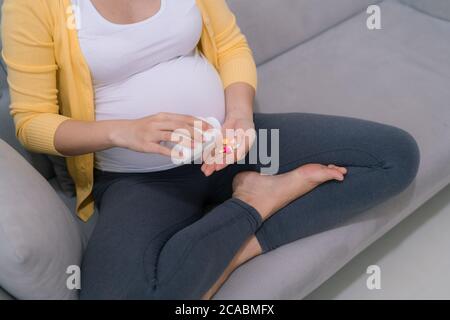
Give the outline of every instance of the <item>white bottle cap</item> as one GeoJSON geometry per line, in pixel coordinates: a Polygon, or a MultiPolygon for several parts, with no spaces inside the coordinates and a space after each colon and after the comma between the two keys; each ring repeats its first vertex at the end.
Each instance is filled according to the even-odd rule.
{"type": "MultiPolygon", "coordinates": [[[[204,150],[212,144],[215,143],[216,138],[220,133],[221,128],[221,124],[219,120],[214,117],[196,117],[208,123],[215,129],[204,132],[204,136],[206,140],[202,145],[198,145],[193,149],[177,144],[174,146],[176,153],[181,151],[183,155],[182,159],[171,159],[176,164],[180,164],[193,162],[201,157],[204,150]]],[[[203,134],[201,130],[197,128],[194,129],[198,131],[203,134]]]]}

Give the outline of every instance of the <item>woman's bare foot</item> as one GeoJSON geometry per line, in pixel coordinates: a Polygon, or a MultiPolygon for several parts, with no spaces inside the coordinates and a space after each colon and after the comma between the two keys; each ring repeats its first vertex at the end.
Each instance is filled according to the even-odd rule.
{"type": "Polygon", "coordinates": [[[237,174],[233,181],[233,197],[241,200],[247,203],[256,209],[260,214],[264,220],[268,218],[276,212],[287,205],[294,200],[309,192],[324,182],[331,180],[344,181],[344,175],[348,172],[345,168],[332,165],[327,166],[319,164],[308,164],[283,174],[272,176],[262,175],[256,172],[244,172],[237,174]]]}

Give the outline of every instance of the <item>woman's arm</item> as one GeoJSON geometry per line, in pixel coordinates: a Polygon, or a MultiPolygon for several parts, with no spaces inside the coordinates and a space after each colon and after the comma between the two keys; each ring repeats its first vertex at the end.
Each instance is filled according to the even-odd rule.
{"type": "Polygon", "coordinates": [[[215,47],[217,48],[217,56],[218,70],[222,80],[224,88],[226,88],[233,83],[242,82],[246,83],[257,90],[257,72],[255,63],[252,52],[249,46],[246,38],[242,33],[236,21],[236,17],[229,8],[225,0],[201,0],[204,5],[210,19],[204,22],[212,28],[214,36],[215,47]]]}
{"type": "MultiPolygon", "coordinates": [[[[240,134],[241,145],[236,151],[234,159],[231,160],[234,162],[243,158],[244,158],[250,149],[255,139],[253,116],[253,105],[255,93],[255,89],[249,84],[242,82],[238,82],[230,85],[225,89],[226,109],[226,118],[222,127],[224,136],[226,136],[227,130],[230,129],[240,134]],[[242,135],[243,132],[247,135],[242,135]]],[[[215,164],[210,158],[202,165],[201,169],[205,176],[209,176],[215,172],[223,169],[229,164],[225,156],[220,159],[221,155],[216,155],[218,160],[215,164]]]]}
{"type": "Polygon", "coordinates": [[[119,127],[122,125],[120,121],[108,121],[90,122],[73,120],[69,120],[62,123],[57,129],[55,133],[55,149],[61,154],[68,156],[74,156],[103,150],[111,148],[114,146],[112,135],[114,129],[119,127]]]}
{"type": "MultiPolygon", "coordinates": [[[[217,0],[213,1],[205,0],[204,2],[211,20],[206,23],[210,22],[215,35],[215,41],[218,53],[218,70],[222,80],[225,89],[226,117],[223,127],[224,131],[231,129],[241,132],[251,133],[251,136],[240,137],[243,142],[236,152],[234,160],[240,160],[247,154],[255,138],[253,118],[253,107],[257,84],[257,72],[256,67],[251,50],[244,35],[241,32],[236,22],[236,18],[229,8],[225,0],[217,0]]],[[[227,166],[227,159],[222,159],[216,163],[210,163],[208,158],[202,166],[203,173],[207,176],[211,175],[215,171],[221,170],[227,166]]]]}
{"type": "Polygon", "coordinates": [[[2,52],[3,58],[8,68],[8,81],[10,89],[11,103],[11,114],[15,120],[16,134],[19,140],[27,149],[35,152],[60,155],[54,146],[54,134],[59,125],[70,118],[58,114],[59,110],[57,99],[56,74],[58,68],[55,61],[53,37],[51,32],[52,28],[49,8],[41,7],[46,5],[46,1],[10,0],[5,0],[2,9],[2,34],[3,48],[2,52]]]}
{"type": "Polygon", "coordinates": [[[194,130],[197,128],[206,131],[212,128],[209,124],[193,116],[169,113],[159,113],[157,114],[134,120],[111,120],[90,122],[73,120],[64,121],[57,129],[55,133],[55,149],[61,154],[68,156],[75,156],[94,152],[116,147],[126,148],[134,151],[148,153],[156,153],[168,156],[178,156],[173,154],[171,149],[160,144],[161,141],[175,142],[188,147],[193,147],[195,141],[202,144],[203,136],[194,130]],[[179,133],[174,135],[175,130],[179,133]],[[184,135],[180,138],[180,133],[184,135]]]}
{"type": "Polygon", "coordinates": [[[243,118],[251,120],[253,119],[253,108],[255,93],[255,89],[250,85],[246,83],[242,82],[237,82],[230,85],[225,89],[226,111],[226,118],[238,118],[243,119],[243,118]]]}

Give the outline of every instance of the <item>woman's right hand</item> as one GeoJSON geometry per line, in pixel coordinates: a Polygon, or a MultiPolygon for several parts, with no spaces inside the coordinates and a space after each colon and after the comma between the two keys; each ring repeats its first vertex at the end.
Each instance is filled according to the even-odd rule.
{"type": "Polygon", "coordinates": [[[170,142],[193,148],[196,143],[203,143],[203,132],[213,128],[211,125],[194,116],[163,112],[157,114],[134,120],[123,120],[112,130],[111,137],[114,146],[119,147],[126,148],[134,151],[146,153],[156,153],[167,156],[172,156],[172,150],[168,147],[161,144],[161,142],[170,142]],[[199,132],[193,128],[201,129],[202,133],[199,132]]]}

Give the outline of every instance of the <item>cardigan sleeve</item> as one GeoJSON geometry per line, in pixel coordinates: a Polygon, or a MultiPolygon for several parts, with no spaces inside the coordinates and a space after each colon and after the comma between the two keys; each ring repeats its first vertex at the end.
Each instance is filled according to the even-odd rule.
{"type": "Polygon", "coordinates": [[[250,84],[256,91],[257,85],[257,71],[253,55],[246,38],[242,33],[236,21],[236,18],[228,6],[225,0],[205,0],[204,2],[208,9],[209,20],[204,23],[210,23],[213,31],[217,50],[218,67],[221,78],[225,88],[231,84],[237,82],[244,82],[250,84]]]}
{"type": "Polygon", "coordinates": [[[56,77],[57,67],[55,59],[53,39],[51,32],[52,28],[52,20],[45,2],[40,0],[5,0],[3,5],[2,24],[2,37],[3,45],[2,56],[7,66],[9,87],[11,99],[10,112],[14,120],[17,138],[26,149],[34,152],[61,155],[54,147],[54,138],[57,128],[61,123],[69,118],[59,114],[57,82],[56,77]]]}

